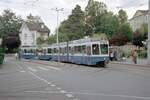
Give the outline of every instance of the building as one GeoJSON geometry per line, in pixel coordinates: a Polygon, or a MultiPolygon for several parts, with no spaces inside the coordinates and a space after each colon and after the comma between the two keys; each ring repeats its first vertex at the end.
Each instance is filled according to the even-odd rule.
{"type": "Polygon", "coordinates": [[[133,18],[130,19],[129,22],[131,26],[133,31],[135,31],[141,27],[143,23],[144,24],[148,23],[148,14],[149,10],[137,10],[133,17],[133,18]]]}
{"type": "Polygon", "coordinates": [[[41,37],[42,38],[45,40],[48,38],[50,31],[48,28],[43,22],[40,18],[41,17],[35,16],[29,15],[31,16],[28,16],[26,21],[24,22],[23,23],[20,30],[20,33],[19,37],[20,35],[21,45],[22,47],[31,46],[36,46],[37,44],[37,38],[41,37]]]}

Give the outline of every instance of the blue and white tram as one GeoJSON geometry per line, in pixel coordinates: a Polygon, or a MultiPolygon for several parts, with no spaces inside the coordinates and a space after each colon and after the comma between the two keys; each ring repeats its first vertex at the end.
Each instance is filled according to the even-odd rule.
{"type": "Polygon", "coordinates": [[[40,55],[38,55],[38,58],[42,60],[49,60],[65,62],[69,62],[77,64],[94,65],[104,65],[106,64],[104,63],[109,61],[109,44],[107,40],[103,40],[94,38],[90,38],[88,39],[83,39],[67,42],[65,42],[57,44],[47,45],[49,46],[43,46],[42,49],[45,52],[40,55]]]}
{"type": "Polygon", "coordinates": [[[22,53],[21,57],[27,59],[35,59],[36,57],[37,48],[34,46],[30,47],[21,47],[21,53],[22,53]]]}
{"type": "Polygon", "coordinates": [[[74,41],[72,41],[69,45],[69,46],[72,50],[72,51],[69,55],[69,62],[75,63],[78,64],[95,65],[104,64],[109,61],[109,49],[108,51],[109,46],[108,41],[104,40],[95,39],[91,38],[93,39],[85,39],[74,41]]]}

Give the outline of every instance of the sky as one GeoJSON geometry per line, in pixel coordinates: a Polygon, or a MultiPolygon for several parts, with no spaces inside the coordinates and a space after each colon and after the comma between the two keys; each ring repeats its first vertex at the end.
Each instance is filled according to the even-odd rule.
{"type": "MultiPolygon", "coordinates": [[[[53,33],[54,35],[57,24],[57,15],[55,11],[51,9],[58,7],[56,8],[63,8],[64,10],[59,13],[59,23],[64,20],[67,19],[68,15],[71,14],[72,9],[74,9],[74,8],[77,4],[81,6],[82,10],[84,10],[88,2],[88,0],[0,0],[0,15],[4,9],[10,9],[18,15],[25,19],[30,13],[33,15],[37,15],[41,17],[41,18],[44,22],[50,29],[52,35],[53,33]]],[[[107,6],[108,10],[114,12],[114,14],[118,14],[117,13],[120,9],[124,9],[127,12],[129,19],[135,14],[136,10],[147,10],[148,8],[148,0],[95,0],[97,1],[104,2],[107,6]]]]}

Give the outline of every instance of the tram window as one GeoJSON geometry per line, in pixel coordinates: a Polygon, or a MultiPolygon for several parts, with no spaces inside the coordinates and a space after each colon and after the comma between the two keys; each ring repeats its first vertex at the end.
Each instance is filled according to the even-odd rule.
{"type": "Polygon", "coordinates": [[[92,47],[93,55],[99,55],[100,54],[99,51],[99,44],[93,44],[92,47]]]}
{"type": "Polygon", "coordinates": [[[65,47],[65,50],[64,52],[66,55],[67,51],[67,47],[65,47]]]}
{"type": "Polygon", "coordinates": [[[54,48],[54,53],[58,53],[58,49],[56,48],[54,48]]]}
{"type": "Polygon", "coordinates": [[[82,48],[82,53],[86,54],[86,45],[83,45],[82,48]]]}
{"type": "Polygon", "coordinates": [[[101,50],[101,54],[108,54],[108,45],[106,44],[101,44],[100,46],[101,50]]]}
{"type": "Polygon", "coordinates": [[[91,46],[87,46],[87,55],[91,55],[91,46]]]}
{"type": "Polygon", "coordinates": [[[52,49],[50,48],[48,48],[48,53],[52,54],[50,53],[52,53],[52,49]]]}
{"type": "Polygon", "coordinates": [[[82,53],[82,47],[80,46],[75,46],[75,53],[78,54],[82,53]]]}
{"type": "Polygon", "coordinates": [[[24,49],[24,53],[27,53],[27,51],[28,50],[24,49]]]}
{"type": "Polygon", "coordinates": [[[71,47],[71,55],[75,54],[74,53],[74,47],[71,47]]]}
{"type": "Polygon", "coordinates": [[[43,53],[46,54],[47,50],[45,49],[44,48],[43,53]]]}
{"type": "Polygon", "coordinates": [[[70,46],[69,48],[69,53],[71,54],[72,53],[71,48],[70,46]]]}

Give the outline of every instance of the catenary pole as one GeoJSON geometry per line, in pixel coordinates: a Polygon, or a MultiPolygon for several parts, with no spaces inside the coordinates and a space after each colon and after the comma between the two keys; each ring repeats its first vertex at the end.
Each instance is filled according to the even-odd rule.
{"type": "Polygon", "coordinates": [[[149,0],[149,4],[148,2],[149,7],[147,8],[149,8],[148,19],[148,49],[147,53],[148,57],[148,61],[147,59],[148,64],[150,64],[150,0],[149,0]]]}
{"type": "Polygon", "coordinates": [[[63,8],[52,8],[52,10],[56,11],[57,15],[57,22],[56,31],[57,39],[58,51],[58,61],[60,61],[60,55],[59,42],[59,12],[63,11],[63,8]]]}

